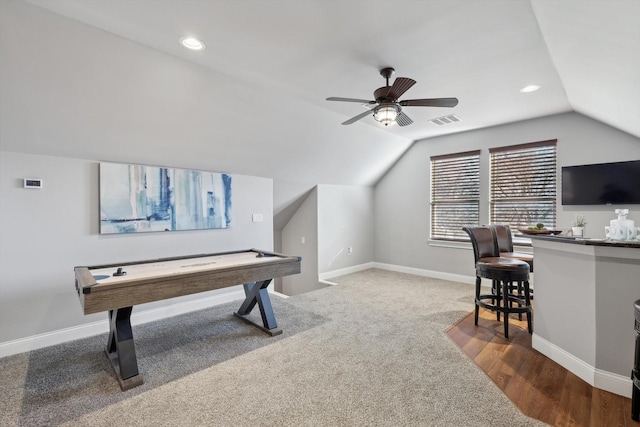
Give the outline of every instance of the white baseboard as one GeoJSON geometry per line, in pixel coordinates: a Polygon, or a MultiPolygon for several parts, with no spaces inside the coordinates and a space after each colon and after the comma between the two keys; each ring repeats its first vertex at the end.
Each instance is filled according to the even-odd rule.
{"type": "Polygon", "coordinates": [[[327,281],[328,279],[373,268],[399,272],[421,276],[475,285],[475,277],[422,269],[383,263],[371,262],[355,266],[323,273],[319,275],[319,281],[328,285],[335,285],[335,283],[327,281]]]}
{"type": "Polygon", "coordinates": [[[438,279],[451,281],[475,285],[475,277],[442,272],[403,266],[375,262],[372,267],[386,270],[399,272],[438,279]]]}
{"type": "Polygon", "coordinates": [[[597,369],[552,343],[534,333],[532,337],[532,347],[536,350],[565,368],[592,386],[597,388],[603,390],[629,398],[632,396],[632,382],[630,377],[625,377],[621,375],[597,369]]]}
{"type": "Polygon", "coordinates": [[[290,296],[284,294],[273,290],[270,290],[269,293],[273,295],[277,296],[284,299],[290,298],[290,296]]]}
{"type": "Polygon", "coordinates": [[[589,364],[569,353],[563,349],[534,333],[532,334],[532,347],[547,357],[565,368],[594,387],[594,375],[595,369],[589,364]]]}
{"type": "MultiPolygon", "coordinates": [[[[366,263],[337,270],[332,271],[319,274],[319,281],[322,282],[332,278],[361,271],[372,268],[374,263],[370,262],[371,263],[366,263]]],[[[335,283],[327,282],[327,284],[331,285],[335,285],[335,283]]]]}
{"type": "Polygon", "coordinates": [[[399,272],[421,276],[469,284],[475,285],[475,277],[453,274],[430,270],[409,267],[375,262],[370,262],[355,266],[323,273],[319,275],[319,281],[328,285],[335,285],[335,283],[326,280],[332,278],[373,268],[399,272]]]}
{"type": "Polygon", "coordinates": [[[337,283],[319,279],[319,283],[320,283],[328,287],[329,286],[337,286],[337,283]]]}
{"type": "Polygon", "coordinates": [[[0,343],[0,357],[4,357],[26,352],[66,342],[84,338],[108,332],[108,321],[105,317],[105,321],[97,321],[89,323],[40,334],[0,343]]]}
{"type": "MultiPolygon", "coordinates": [[[[11,341],[0,343],[0,357],[4,357],[71,341],[109,332],[108,320],[105,315],[105,321],[98,321],[27,337],[11,341]]],[[[131,317],[131,325],[138,325],[222,304],[244,298],[244,290],[240,287],[232,291],[219,293],[199,299],[181,302],[161,307],[133,313],[131,317]]]]}
{"type": "Polygon", "coordinates": [[[598,369],[595,369],[594,378],[594,387],[603,390],[629,398],[631,398],[633,389],[631,377],[630,375],[627,377],[598,369]]]}

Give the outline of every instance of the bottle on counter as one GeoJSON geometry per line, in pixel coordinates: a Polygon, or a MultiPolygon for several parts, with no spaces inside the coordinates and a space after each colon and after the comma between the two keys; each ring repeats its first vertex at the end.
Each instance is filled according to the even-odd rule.
{"type": "Polygon", "coordinates": [[[618,219],[610,220],[610,226],[605,226],[605,233],[607,240],[626,241],[638,240],[640,236],[640,227],[635,227],[634,221],[626,218],[629,211],[628,209],[615,209],[615,213],[618,215],[618,219]]]}

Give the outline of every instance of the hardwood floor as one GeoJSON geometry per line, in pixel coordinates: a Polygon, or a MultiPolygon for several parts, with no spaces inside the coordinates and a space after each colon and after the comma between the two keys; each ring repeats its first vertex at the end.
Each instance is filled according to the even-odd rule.
{"type": "Polygon", "coordinates": [[[475,327],[473,313],[467,316],[447,331],[447,335],[470,358],[474,361],[524,414],[553,426],[601,426],[640,427],[640,423],[631,420],[631,399],[614,394],[595,388],[532,348],[530,335],[526,329],[526,321],[518,321],[516,317],[510,318],[510,340],[504,339],[503,324],[497,321],[494,313],[481,308],[479,325],[475,327]]]}

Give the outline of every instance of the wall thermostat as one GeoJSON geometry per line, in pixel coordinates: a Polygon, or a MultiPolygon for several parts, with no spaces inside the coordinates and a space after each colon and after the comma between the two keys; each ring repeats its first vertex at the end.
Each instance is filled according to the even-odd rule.
{"type": "Polygon", "coordinates": [[[39,189],[43,188],[43,183],[42,179],[30,178],[24,178],[24,188],[39,189]]]}

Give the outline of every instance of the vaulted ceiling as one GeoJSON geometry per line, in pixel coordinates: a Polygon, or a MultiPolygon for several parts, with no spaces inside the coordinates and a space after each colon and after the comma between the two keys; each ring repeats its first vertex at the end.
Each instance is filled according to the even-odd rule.
{"type": "Polygon", "coordinates": [[[373,185],[415,140],[575,110],[640,138],[640,0],[478,0],[425,0],[421,1],[327,0],[119,0],[97,1],[63,0],[1,0],[1,149],[105,160],[167,164],[166,156],[154,158],[154,149],[174,150],[172,166],[213,169],[273,178],[278,184],[276,210],[289,204],[295,195],[315,184],[373,185]],[[418,82],[402,98],[458,97],[460,103],[455,108],[404,107],[413,125],[382,127],[370,116],[346,127],[340,123],[367,110],[362,104],[325,101],[330,96],[373,99],[373,91],[385,83],[378,70],[388,66],[396,68],[395,77],[411,77],[418,82]],[[177,41],[188,34],[204,40],[207,49],[197,52],[185,50],[177,41]],[[429,120],[454,113],[461,121],[439,126],[429,120]],[[21,100],[37,94],[42,98],[40,105],[25,105],[21,100]],[[520,93],[520,89],[533,83],[542,87],[534,93],[520,93]],[[17,138],[26,126],[31,137],[17,138]]]}

